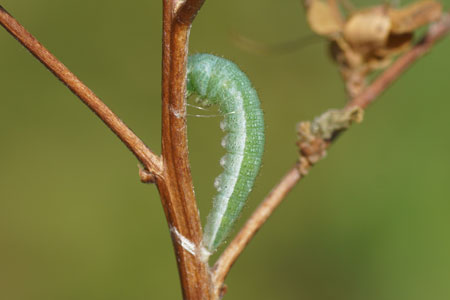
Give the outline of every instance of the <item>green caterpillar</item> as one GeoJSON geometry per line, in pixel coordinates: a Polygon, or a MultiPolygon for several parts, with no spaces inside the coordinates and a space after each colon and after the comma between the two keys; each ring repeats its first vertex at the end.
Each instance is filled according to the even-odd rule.
{"type": "Polygon", "coordinates": [[[214,184],[218,192],[213,201],[213,207],[207,219],[203,241],[204,247],[212,254],[228,235],[239,215],[253,186],[256,177],[260,169],[265,139],[263,113],[260,107],[260,102],[256,92],[246,75],[231,61],[209,54],[197,54],[189,57],[187,71],[187,95],[196,94],[199,105],[206,107],[213,105],[217,105],[224,119],[221,123],[221,129],[227,133],[222,141],[222,145],[226,150],[226,155],[220,160],[224,170],[216,179],[214,184]]]}

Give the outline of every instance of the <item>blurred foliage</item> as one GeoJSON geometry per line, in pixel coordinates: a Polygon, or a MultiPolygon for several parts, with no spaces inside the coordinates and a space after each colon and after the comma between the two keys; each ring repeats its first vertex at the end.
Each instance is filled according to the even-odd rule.
{"type": "MultiPolygon", "coordinates": [[[[448,167],[450,163],[449,102],[450,39],[446,39],[415,65],[367,111],[365,121],[342,136],[323,161],[294,190],[254,239],[228,276],[229,293],[225,299],[308,299],[313,300],[450,299],[450,191],[448,167]]],[[[156,188],[139,183],[137,161],[109,130],[74,96],[13,39],[1,29],[0,88],[0,135],[3,145],[0,149],[0,299],[17,300],[181,299],[179,281],[171,243],[156,188]]],[[[262,171],[241,222],[247,217],[271,188],[296,160],[295,126],[298,121],[310,119],[327,109],[342,107],[347,99],[337,71],[330,59],[323,39],[288,54],[263,56],[240,50],[229,34],[235,32],[262,42],[274,44],[310,35],[299,0],[206,1],[191,32],[191,52],[210,52],[232,59],[247,72],[260,94],[267,124],[267,146],[262,171]]],[[[3,0],[2,5],[103,99],[156,153],[160,151],[160,109],[161,1],[111,1],[3,0]]],[[[193,175],[202,216],[206,216],[214,192],[213,179],[220,171],[218,160],[223,153],[219,143],[223,134],[218,128],[218,119],[189,117],[189,130],[193,175]]],[[[189,107],[190,114],[199,113],[189,107]]]]}

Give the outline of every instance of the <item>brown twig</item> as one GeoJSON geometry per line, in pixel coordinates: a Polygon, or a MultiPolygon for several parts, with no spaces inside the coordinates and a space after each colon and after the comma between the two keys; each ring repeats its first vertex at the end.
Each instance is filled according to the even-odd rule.
{"type": "MultiPolygon", "coordinates": [[[[188,157],[184,95],[189,29],[204,0],[164,0],[163,49],[163,66],[162,93],[163,103],[162,144],[162,159],[153,153],[103,102],[0,6],[0,23],[10,33],[53,73],[99,117],[125,144],[145,167],[146,171],[154,175],[161,197],[164,209],[172,236],[180,274],[184,299],[194,300],[207,299],[219,299],[223,283],[231,267],[248,243],[299,180],[306,174],[313,164],[308,162],[302,165],[295,165],[269,194],[252,215],[239,233],[226,249],[215,265],[212,282],[207,263],[201,260],[200,249],[202,234],[200,222],[193,189],[188,157]],[[195,249],[189,249],[183,242],[183,238],[193,243],[195,249]]],[[[357,107],[364,108],[372,102],[415,61],[428,51],[434,43],[450,31],[450,16],[444,15],[440,22],[432,26],[425,37],[415,47],[400,58],[364,91],[361,95],[349,102],[348,107],[357,107]]],[[[325,143],[327,147],[332,143],[325,143]]]]}
{"type": "MultiPolygon", "coordinates": [[[[301,165],[297,164],[291,168],[282,180],[273,189],[251,216],[234,239],[233,239],[217,261],[214,267],[213,280],[218,294],[230,269],[239,256],[256,233],[283,200],[290,190],[304,177],[302,174],[306,174],[314,164],[307,161],[301,165]]],[[[433,45],[450,31],[450,15],[444,14],[440,21],[432,25],[423,39],[409,51],[397,60],[385,71],[367,88],[356,98],[349,102],[347,109],[354,107],[366,108],[371,103],[385,90],[389,87],[391,83],[400,77],[406,69],[427,52],[433,45]]],[[[326,149],[330,146],[335,139],[328,141],[324,141],[326,149]]],[[[318,147],[318,151],[323,151],[322,147],[318,147]]]]}
{"type": "Polygon", "coordinates": [[[188,0],[184,2],[183,1],[179,1],[177,2],[181,4],[175,6],[175,12],[177,17],[177,21],[182,24],[185,24],[189,26],[191,25],[198,12],[202,6],[205,1],[206,0],[188,0]]]}
{"type": "Polygon", "coordinates": [[[65,66],[53,55],[0,5],[0,24],[28,50],[52,72],[57,77],[77,96],[108,126],[133,153],[149,172],[156,176],[160,176],[163,172],[161,159],[148,148],[107,106],[85,85],[65,66]]]}
{"type": "Polygon", "coordinates": [[[198,249],[202,238],[200,221],[194,195],[188,160],[184,98],[188,37],[191,22],[194,18],[203,1],[191,0],[184,1],[170,0],[164,0],[163,47],[163,91],[162,158],[157,156],[85,85],[44,47],[22,26],[8,13],[0,5],[0,24],[23,45],[92,110],[125,144],[145,167],[141,172],[142,180],[147,181],[155,181],[160,192],[161,198],[173,240],[182,284],[183,298],[190,300],[206,300],[211,299],[211,284],[208,264],[201,260],[195,249],[188,249],[184,243],[185,239],[195,244],[198,249]],[[176,8],[180,8],[180,16],[176,17],[175,12],[176,8]]]}
{"type": "Polygon", "coordinates": [[[191,23],[203,1],[193,0],[180,1],[170,0],[164,0],[163,13],[163,51],[162,84],[162,154],[164,165],[164,180],[156,180],[169,227],[171,232],[179,271],[184,299],[195,300],[206,300],[211,299],[211,283],[208,263],[202,260],[201,251],[202,232],[200,219],[193,189],[188,153],[186,125],[185,90],[186,68],[188,49],[188,39],[191,23]],[[182,240],[190,242],[194,249],[188,249],[182,240]]]}

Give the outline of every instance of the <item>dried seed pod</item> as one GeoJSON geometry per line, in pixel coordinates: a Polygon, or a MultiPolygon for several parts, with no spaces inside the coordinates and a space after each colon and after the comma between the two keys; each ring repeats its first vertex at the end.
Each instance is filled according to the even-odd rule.
{"type": "Polygon", "coordinates": [[[311,28],[316,34],[328,36],[335,35],[339,33],[342,29],[343,23],[337,14],[329,4],[321,0],[313,0],[308,4],[307,9],[307,20],[311,28]]]}
{"type": "Polygon", "coordinates": [[[346,42],[347,42],[355,49],[362,53],[367,53],[372,51],[376,48],[381,47],[387,42],[391,27],[391,21],[388,15],[385,7],[378,6],[365,10],[357,12],[350,16],[343,29],[343,36],[346,42]]]}
{"type": "Polygon", "coordinates": [[[392,23],[391,28],[391,32],[398,34],[408,33],[412,32],[418,28],[438,20],[442,14],[442,4],[436,1],[430,0],[426,0],[422,1],[416,2],[400,9],[390,9],[388,13],[392,23]]]}

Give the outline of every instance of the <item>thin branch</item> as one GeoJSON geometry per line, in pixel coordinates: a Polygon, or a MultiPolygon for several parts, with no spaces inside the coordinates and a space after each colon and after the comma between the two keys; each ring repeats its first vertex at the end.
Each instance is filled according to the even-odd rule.
{"type": "MultiPolygon", "coordinates": [[[[213,277],[215,289],[220,289],[233,264],[259,229],[273,212],[281,203],[288,193],[304,176],[314,164],[310,161],[301,160],[301,163],[291,168],[285,176],[263,201],[251,216],[234,239],[229,244],[215,264],[213,277]]],[[[436,42],[445,36],[450,30],[450,15],[444,14],[440,21],[432,25],[423,39],[409,51],[397,60],[385,71],[367,88],[356,98],[349,102],[346,108],[358,107],[362,109],[367,107],[371,103],[397,79],[402,75],[404,71],[427,52],[433,45],[436,42]]],[[[335,139],[328,141],[322,141],[323,147],[318,147],[316,151],[322,151],[330,146],[335,139]]]]}
{"type": "Polygon", "coordinates": [[[241,230],[226,249],[215,265],[213,270],[214,274],[213,280],[216,288],[220,288],[222,285],[229,270],[239,255],[249,242],[278,206],[298,181],[302,178],[297,165],[290,170],[272,190],[250,217],[241,230]]]}
{"type": "Polygon", "coordinates": [[[16,20],[0,5],[0,24],[28,50],[52,72],[57,77],[77,96],[108,126],[133,153],[149,172],[157,176],[162,175],[162,164],[161,159],[148,148],[107,106],[85,85],[65,66],[53,55],[16,20]]]}
{"type": "Polygon", "coordinates": [[[177,16],[176,18],[178,22],[182,24],[191,25],[195,17],[205,1],[206,0],[185,0],[184,2],[180,1],[179,2],[180,4],[175,7],[175,12],[177,16]]]}
{"type": "Polygon", "coordinates": [[[189,161],[186,125],[185,87],[186,81],[186,69],[188,49],[188,39],[191,22],[203,1],[187,1],[179,9],[181,1],[171,0],[164,0],[163,15],[163,55],[162,78],[162,155],[164,163],[164,180],[156,180],[166,217],[172,237],[182,287],[183,299],[196,300],[211,300],[211,283],[208,263],[202,260],[201,249],[202,233],[201,224],[192,183],[189,161]],[[182,10],[181,19],[177,18],[175,12],[182,10]]]}

